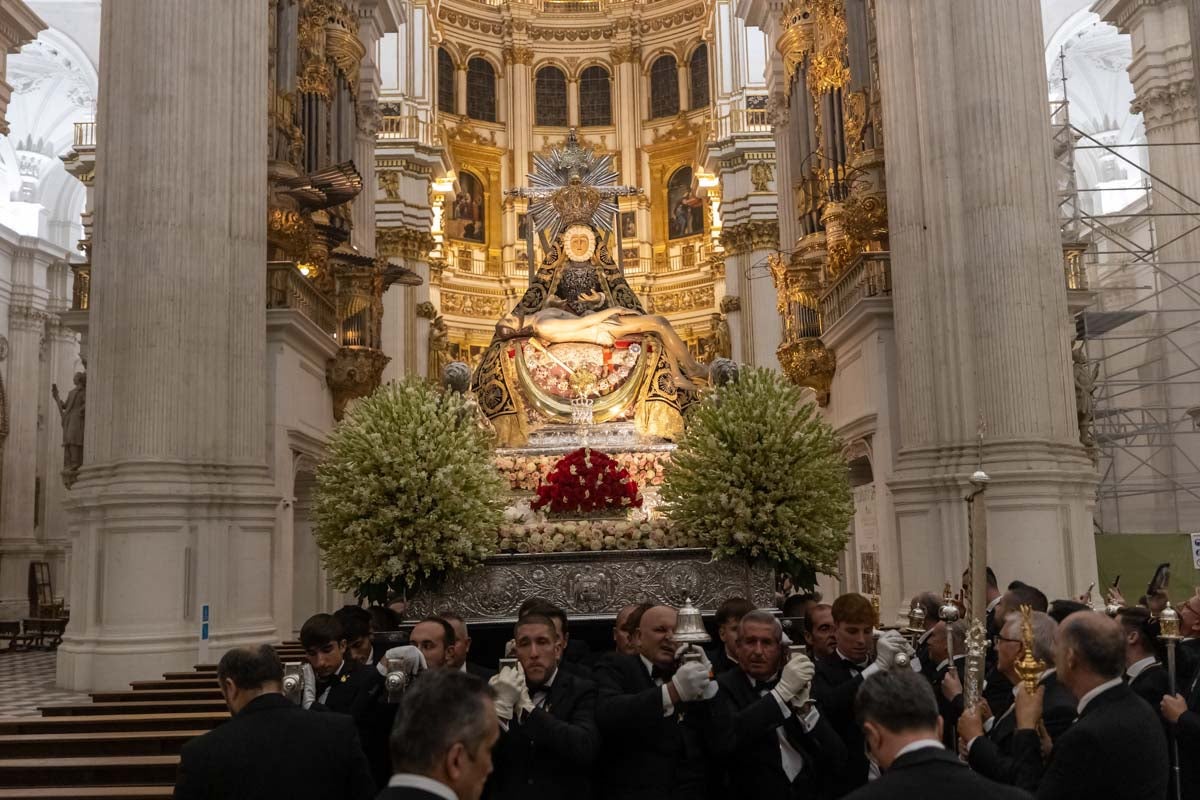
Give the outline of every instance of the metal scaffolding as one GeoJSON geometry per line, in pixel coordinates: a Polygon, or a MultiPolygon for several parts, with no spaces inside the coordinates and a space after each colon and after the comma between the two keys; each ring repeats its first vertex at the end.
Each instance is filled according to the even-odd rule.
{"type": "MultiPolygon", "coordinates": [[[[1092,437],[1100,478],[1096,516],[1096,528],[1103,532],[1182,532],[1200,525],[1200,519],[1186,519],[1180,508],[1200,500],[1200,406],[1179,398],[1186,387],[1200,385],[1200,351],[1195,346],[1200,329],[1200,262],[1174,260],[1165,250],[1185,237],[1200,234],[1200,201],[1143,167],[1135,155],[1156,145],[1107,143],[1071,124],[1069,100],[1052,102],[1054,154],[1059,166],[1059,200],[1065,247],[1078,246],[1087,283],[1090,303],[1076,314],[1076,334],[1091,367],[1084,367],[1085,381],[1094,373],[1092,437]],[[1114,165],[1127,176],[1113,187],[1079,188],[1078,160],[1089,151],[1114,165]],[[1186,217],[1186,232],[1160,242],[1160,219],[1186,217]],[[1133,188],[1130,174],[1141,178],[1133,188]]],[[[1200,141],[1157,146],[1185,149],[1200,164],[1200,141]]]]}

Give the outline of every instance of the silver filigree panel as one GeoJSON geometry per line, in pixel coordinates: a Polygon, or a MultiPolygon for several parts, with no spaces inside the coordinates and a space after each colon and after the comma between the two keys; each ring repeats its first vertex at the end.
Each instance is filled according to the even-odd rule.
{"type": "Polygon", "coordinates": [[[771,607],[774,602],[774,571],[770,566],[741,560],[713,561],[707,549],[520,555],[501,555],[488,559],[481,568],[449,577],[437,592],[423,592],[410,596],[408,616],[414,618],[453,609],[470,622],[514,622],[520,603],[533,596],[546,598],[577,619],[612,617],[626,604],[649,601],[679,607],[688,597],[703,611],[713,611],[721,601],[732,596],[746,597],[760,607],[771,607]]]}

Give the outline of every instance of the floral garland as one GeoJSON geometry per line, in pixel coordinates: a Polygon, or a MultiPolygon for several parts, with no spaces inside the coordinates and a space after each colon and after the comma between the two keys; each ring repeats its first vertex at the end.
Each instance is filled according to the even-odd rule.
{"type": "Polygon", "coordinates": [[[548,553],[594,551],[620,551],[654,549],[672,549],[702,546],[698,538],[685,534],[665,518],[638,521],[630,520],[612,521],[578,520],[549,521],[532,524],[507,524],[500,526],[498,550],[503,553],[548,553]]]}
{"type": "MultiPolygon", "coordinates": [[[[560,457],[549,455],[498,456],[495,461],[498,472],[508,481],[511,492],[531,492],[536,490],[558,461],[560,457]]],[[[640,487],[659,486],[662,482],[671,455],[667,452],[621,452],[609,455],[640,487]]]]}
{"type": "Polygon", "coordinates": [[[560,459],[545,480],[538,485],[531,507],[534,511],[546,510],[555,514],[588,514],[616,511],[621,512],[642,506],[642,498],[636,481],[630,479],[629,473],[607,454],[585,447],[573,451],[560,459]]]}

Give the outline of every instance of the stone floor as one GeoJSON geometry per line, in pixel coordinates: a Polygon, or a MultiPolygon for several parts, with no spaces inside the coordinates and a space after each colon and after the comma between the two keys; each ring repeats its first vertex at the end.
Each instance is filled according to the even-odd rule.
{"type": "Polygon", "coordinates": [[[27,716],[36,716],[40,714],[39,707],[45,705],[90,702],[89,695],[61,690],[55,687],[56,653],[44,651],[0,651],[0,717],[27,716]]]}

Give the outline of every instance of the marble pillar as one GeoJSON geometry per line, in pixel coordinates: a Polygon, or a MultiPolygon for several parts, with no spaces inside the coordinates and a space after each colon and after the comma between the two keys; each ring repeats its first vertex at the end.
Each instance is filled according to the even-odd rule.
{"type": "Polygon", "coordinates": [[[102,6],[96,202],[90,323],[88,408],[84,466],[73,491],[72,618],[58,657],[58,683],[71,690],[124,688],[129,681],[189,668],[200,657],[216,658],[231,645],[279,640],[272,607],[272,565],[277,501],[266,463],[266,386],[265,337],[267,18],[264,7],[239,0],[155,0],[109,0],[102,6]],[[209,646],[200,644],[202,610],[209,609],[209,646]]]}
{"type": "Polygon", "coordinates": [[[617,127],[620,157],[621,182],[628,185],[638,185],[642,167],[638,157],[640,146],[639,132],[641,85],[639,69],[640,55],[636,49],[630,48],[615,66],[614,121],[617,127]]]}
{"type": "Polygon", "coordinates": [[[1161,292],[1155,329],[1170,333],[1153,344],[1161,357],[1145,369],[1147,381],[1162,381],[1162,399],[1175,432],[1173,447],[1164,447],[1154,455],[1154,465],[1164,474],[1146,477],[1159,485],[1149,497],[1155,503],[1150,516],[1138,529],[1166,532],[1194,530],[1200,513],[1200,435],[1191,433],[1187,410],[1200,407],[1200,383],[1197,379],[1195,355],[1200,352],[1200,301],[1196,300],[1200,284],[1200,171],[1197,167],[1200,137],[1195,67],[1197,43],[1192,39],[1188,7],[1200,19],[1200,8],[1187,0],[1103,0],[1094,7],[1106,20],[1131,37],[1134,56],[1128,70],[1135,92],[1134,111],[1142,113],[1148,144],[1149,169],[1155,195],[1154,210],[1164,215],[1155,218],[1156,264],[1161,292]]]}
{"type": "Polygon", "coordinates": [[[1078,442],[1069,342],[1071,338],[1054,191],[1040,7],[1037,0],[891,0],[876,7],[888,156],[887,173],[898,363],[899,449],[892,489],[899,541],[902,596],[958,580],[967,563],[966,479],[976,467],[979,422],[985,426],[982,462],[992,481],[987,496],[991,564],[1003,583],[1021,578],[1055,597],[1078,595],[1096,578],[1092,518],[1096,474],[1078,442]]]}

